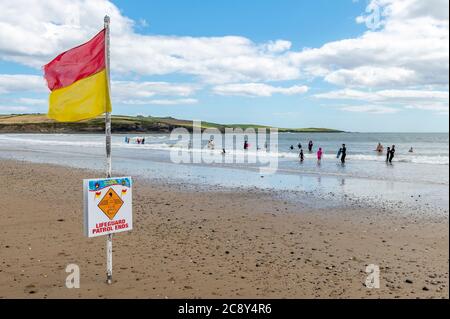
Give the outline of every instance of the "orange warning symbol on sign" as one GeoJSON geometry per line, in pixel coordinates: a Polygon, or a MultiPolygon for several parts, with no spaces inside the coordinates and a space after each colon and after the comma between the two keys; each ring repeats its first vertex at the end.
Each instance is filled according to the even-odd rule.
{"type": "Polygon", "coordinates": [[[124,202],[120,197],[114,190],[113,188],[110,188],[100,202],[99,202],[98,206],[107,217],[111,220],[113,219],[122,206],[124,202]]]}

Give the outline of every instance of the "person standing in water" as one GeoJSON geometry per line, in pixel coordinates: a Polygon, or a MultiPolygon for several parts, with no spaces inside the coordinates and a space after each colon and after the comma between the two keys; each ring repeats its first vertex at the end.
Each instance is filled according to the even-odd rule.
{"type": "Polygon", "coordinates": [[[248,146],[248,142],[246,139],[244,142],[244,150],[248,150],[249,144],[248,146]]]}
{"type": "Polygon", "coordinates": [[[303,149],[300,149],[299,158],[300,158],[300,162],[303,162],[304,160],[304,156],[303,149]]]}
{"type": "Polygon", "coordinates": [[[392,161],[395,155],[395,145],[392,145],[391,150],[390,148],[389,163],[392,163],[392,161]]]}
{"type": "Polygon", "coordinates": [[[308,144],[308,148],[309,152],[312,152],[313,144],[312,140],[310,140],[308,144]]]}
{"type": "Polygon", "coordinates": [[[319,163],[320,163],[323,155],[323,151],[322,148],[319,148],[318,152],[317,153],[317,158],[319,163]]]}
{"type": "Polygon", "coordinates": [[[345,164],[346,154],[347,151],[346,146],[345,144],[342,144],[341,155],[341,163],[344,164],[345,164]]]}
{"type": "Polygon", "coordinates": [[[383,154],[383,145],[379,142],[376,148],[376,151],[381,154],[382,152],[383,154]]]}
{"type": "Polygon", "coordinates": [[[387,147],[386,160],[387,163],[389,161],[390,153],[390,147],[387,147]]]}

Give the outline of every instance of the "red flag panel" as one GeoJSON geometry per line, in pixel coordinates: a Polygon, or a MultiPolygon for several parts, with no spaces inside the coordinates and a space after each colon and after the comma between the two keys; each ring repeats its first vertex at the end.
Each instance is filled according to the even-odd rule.
{"type": "Polygon", "coordinates": [[[90,76],[100,71],[105,68],[105,30],[103,30],[89,41],[81,45],[62,53],[46,65],[44,67],[44,76],[47,81],[48,86],[51,91],[68,86],[79,80],[90,76]]]}

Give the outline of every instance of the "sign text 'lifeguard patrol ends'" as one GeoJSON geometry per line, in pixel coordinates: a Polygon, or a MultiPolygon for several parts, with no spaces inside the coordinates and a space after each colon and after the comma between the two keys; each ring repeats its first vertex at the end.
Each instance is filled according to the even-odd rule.
{"type": "Polygon", "coordinates": [[[131,177],[120,177],[118,178],[94,179],[87,179],[83,181],[84,207],[84,231],[86,236],[90,237],[94,237],[132,230],[132,182],[131,177]]]}

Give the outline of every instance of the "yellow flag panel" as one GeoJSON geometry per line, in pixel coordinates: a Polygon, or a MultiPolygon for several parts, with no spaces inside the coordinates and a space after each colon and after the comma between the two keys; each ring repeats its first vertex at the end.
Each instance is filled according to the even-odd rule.
{"type": "Polygon", "coordinates": [[[104,68],[103,70],[95,74],[77,81],[66,87],[52,91],[50,95],[48,117],[61,122],[73,122],[93,118],[106,112],[111,112],[111,104],[107,84],[106,72],[104,68]]]}

